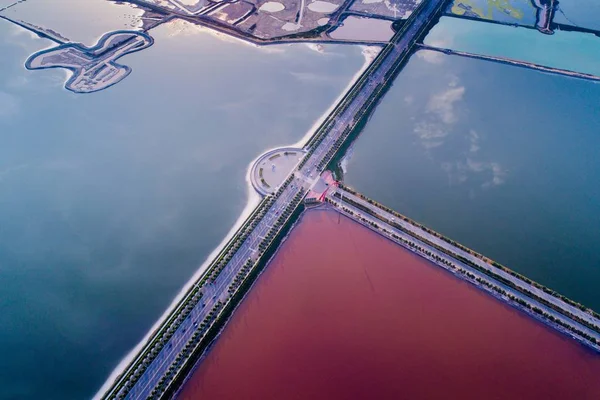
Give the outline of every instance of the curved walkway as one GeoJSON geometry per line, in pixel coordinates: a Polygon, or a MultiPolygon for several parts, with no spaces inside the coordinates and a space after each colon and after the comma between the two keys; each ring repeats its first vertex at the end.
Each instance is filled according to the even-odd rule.
{"type": "Polygon", "coordinates": [[[279,186],[283,183],[290,173],[303,157],[306,152],[302,149],[290,147],[284,147],[271,150],[259,157],[252,167],[250,174],[251,183],[257,192],[264,196],[275,192],[279,186]]]}

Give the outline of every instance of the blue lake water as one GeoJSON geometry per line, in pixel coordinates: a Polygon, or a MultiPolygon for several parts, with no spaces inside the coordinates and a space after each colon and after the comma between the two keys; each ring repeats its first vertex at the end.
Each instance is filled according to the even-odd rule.
{"type": "Polygon", "coordinates": [[[600,116],[600,84],[545,74],[506,65],[422,51],[415,54],[386,95],[354,145],[347,165],[346,182],[368,196],[562,293],[600,311],[600,228],[600,161],[598,157],[600,116]]]}
{"type": "Polygon", "coordinates": [[[558,3],[558,8],[554,20],[556,23],[596,30],[600,30],[600,3],[596,0],[560,0],[558,3]]]}
{"type": "Polygon", "coordinates": [[[117,3],[107,0],[56,0],[28,1],[16,2],[12,0],[0,0],[0,15],[15,21],[20,21],[38,27],[50,29],[53,36],[65,40],[90,46],[95,45],[98,39],[106,32],[123,29],[140,29],[143,23],[141,19],[142,10],[123,3],[117,3]]]}
{"type": "Polygon", "coordinates": [[[299,141],[365,63],[359,47],[327,46],[322,54],[304,45],[278,46],[261,49],[234,40],[223,40],[179,22],[150,31],[156,40],[153,47],[120,60],[134,69],[131,75],[111,89],[88,95],[77,95],[64,90],[65,72],[59,70],[25,71],[23,64],[28,55],[51,44],[0,19],[0,259],[0,399],[62,400],[91,398],[124,355],[139,342],[191,276],[230,229],[246,205],[248,193],[245,177],[248,164],[266,149],[299,141]]]}
{"type": "Polygon", "coordinates": [[[545,35],[534,29],[508,26],[451,17],[443,17],[427,36],[424,43],[432,46],[485,55],[503,57],[535,63],[546,66],[558,68],[600,76],[600,37],[587,33],[564,31],[557,31],[552,35],[545,35]]]}

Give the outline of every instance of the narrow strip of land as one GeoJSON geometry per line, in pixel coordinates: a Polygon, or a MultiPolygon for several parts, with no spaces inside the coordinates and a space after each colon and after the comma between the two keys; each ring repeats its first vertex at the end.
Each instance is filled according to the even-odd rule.
{"type": "MultiPolygon", "coordinates": [[[[194,285],[152,335],[140,352],[103,395],[102,399],[154,399],[166,397],[175,392],[199,354],[203,351],[218,332],[220,326],[235,307],[262,266],[267,262],[282,236],[293,222],[302,206],[302,200],[318,181],[320,175],[334,159],[352,133],[356,131],[382,95],[414,48],[417,40],[422,36],[441,13],[447,0],[429,0],[422,3],[378,55],[336,106],[303,149],[306,153],[301,161],[274,193],[266,196],[256,209],[214,259],[204,275],[194,285]]],[[[555,294],[533,292],[535,286],[530,282],[532,297],[523,290],[510,286],[517,284],[509,279],[505,282],[493,281],[491,276],[478,269],[477,261],[444,246],[426,235],[417,237],[408,227],[399,225],[392,230],[385,222],[390,216],[378,209],[372,209],[368,217],[358,216],[359,221],[365,222],[383,232],[390,232],[405,244],[412,243],[425,250],[420,253],[442,266],[464,271],[467,277],[494,291],[502,298],[520,305],[538,318],[549,321],[556,327],[595,348],[600,338],[595,327],[600,325],[596,316],[568,302],[554,302],[555,294]]],[[[328,196],[329,201],[337,205],[345,212],[352,209],[336,200],[335,191],[328,196]]],[[[360,200],[358,195],[356,203],[368,209],[360,200]]],[[[347,213],[356,217],[355,210],[347,213]]]]}
{"type": "Polygon", "coordinates": [[[449,55],[453,55],[488,61],[509,65],[530,69],[546,73],[582,79],[596,82],[600,81],[600,76],[595,75],[582,72],[573,71],[552,67],[542,65],[520,60],[503,57],[484,55],[438,47],[422,44],[417,45],[420,49],[440,52],[449,55]]]}
{"type": "Polygon", "coordinates": [[[507,270],[488,259],[397,213],[384,207],[360,194],[342,187],[328,191],[327,200],[343,213],[360,222],[376,230],[385,236],[443,267],[464,277],[507,301],[511,302],[532,314],[600,352],[600,319],[588,311],[569,303],[553,294],[549,293],[548,289],[507,270]]]}
{"type": "Polygon", "coordinates": [[[447,0],[424,1],[383,49],[330,114],[307,145],[305,158],[274,195],[267,196],[234,237],[217,256],[205,274],[158,329],[136,357],[102,397],[104,399],[136,399],[161,398],[163,394],[172,391],[199,347],[206,345],[204,341],[216,322],[231,307],[238,290],[248,277],[255,266],[264,261],[273,242],[284,229],[303,198],[352,131],[383,93],[384,88],[393,77],[411,51],[417,39],[424,33],[439,14],[447,0]]]}

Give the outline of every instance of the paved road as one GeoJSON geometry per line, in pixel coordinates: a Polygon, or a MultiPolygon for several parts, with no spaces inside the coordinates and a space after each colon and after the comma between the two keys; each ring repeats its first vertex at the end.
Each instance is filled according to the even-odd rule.
{"type": "Polygon", "coordinates": [[[394,215],[369,203],[362,198],[340,188],[334,189],[344,196],[376,212],[383,217],[387,219],[393,219],[404,228],[428,241],[433,243],[466,259],[476,265],[502,277],[503,278],[545,300],[559,307],[589,323],[600,327],[600,320],[592,315],[582,310],[567,303],[560,299],[545,292],[541,289],[533,286],[522,280],[498,268],[491,266],[483,260],[466,251],[462,250],[410,223],[394,217],[394,215]]]}
{"type": "Polygon", "coordinates": [[[299,181],[295,180],[288,186],[274,203],[233,257],[220,273],[214,282],[205,284],[201,290],[203,297],[175,332],[167,344],[149,366],[127,395],[125,399],[145,399],[149,397],[154,387],[172,364],[185,345],[192,337],[197,328],[194,323],[200,324],[206,318],[217,302],[225,303],[230,296],[228,289],[239,272],[243,267],[247,260],[256,258],[258,246],[274,225],[280,214],[287,208],[294,196],[298,193],[299,181]]]}
{"type": "MultiPolygon", "coordinates": [[[[593,330],[579,323],[515,289],[506,285],[438,250],[417,238],[422,238],[470,261],[481,267],[505,278],[530,292],[544,295],[540,297],[578,316],[582,314],[590,318],[592,323],[600,325],[599,321],[590,315],[565,303],[561,300],[549,295],[538,289],[505,272],[491,266],[472,255],[444,241],[416,226],[400,219],[386,211],[341,188],[331,188],[326,197],[337,205],[345,207],[369,221],[374,223],[390,232],[394,232],[398,236],[413,242],[435,254],[451,261],[465,270],[480,278],[490,282],[516,297],[521,299],[579,330],[600,341],[600,333],[593,330]],[[367,208],[372,212],[387,220],[393,221],[416,236],[409,235],[374,217],[350,204],[347,198],[367,208]],[[333,197],[336,192],[342,194],[341,198],[333,197]]],[[[396,241],[390,235],[385,235],[396,241]]],[[[358,219],[351,215],[352,219],[358,219]]]]}
{"type": "Polygon", "coordinates": [[[348,106],[336,116],[333,126],[327,134],[326,138],[317,146],[311,159],[306,163],[301,172],[306,176],[319,175],[315,169],[323,157],[346,128],[353,125],[358,112],[370,102],[375,101],[374,94],[380,89],[379,84],[385,83],[391,74],[410,52],[416,40],[436,16],[445,2],[444,0],[426,0],[420,9],[414,13],[414,17],[411,22],[407,24],[405,29],[398,32],[392,40],[391,49],[381,62],[377,69],[372,72],[368,78],[361,83],[360,91],[348,106]]]}
{"type": "Polygon", "coordinates": [[[342,101],[342,107],[338,106],[334,111],[335,121],[324,134],[324,138],[314,150],[301,170],[291,172],[295,175],[292,181],[275,200],[267,212],[222,271],[214,282],[205,284],[201,289],[203,296],[178,328],[173,335],[137,381],[132,382],[133,386],[130,391],[122,390],[118,393],[110,392],[105,398],[148,399],[153,389],[174,363],[178,355],[197,329],[195,323],[200,324],[207,316],[217,302],[225,303],[230,297],[228,288],[248,260],[257,260],[259,245],[291,202],[294,197],[313,186],[323,169],[317,166],[330,159],[333,155],[326,155],[332,146],[347,130],[346,128],[353,126],[369,104],[377,100],[381,93],[378,84],[386,82],[410,52],[417,38],[427,27],[429,23],[441,9],[445,0],[426,0],[407,22],[404,29],[395,35],[392,43],[382,50],[381,57],[376,59],[366,74],[358,80],[351,90],[355,95],[342,101]]]}

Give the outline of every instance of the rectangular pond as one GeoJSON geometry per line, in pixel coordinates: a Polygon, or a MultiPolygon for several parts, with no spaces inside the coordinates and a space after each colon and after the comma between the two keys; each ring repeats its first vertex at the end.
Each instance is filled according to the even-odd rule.
{"type": "Polygon", "coordinates": [[[431,46],[487,56],[494,56],[532,63],[548,67],[600,76],[600,38],[594,34],[570,31],[556,31],[551,35],[543,34],[535,29],[523,27],[516,27],[458,18],[448,17],[442,17],[439,23],[433,27],[423,42],[431,46]]]}

